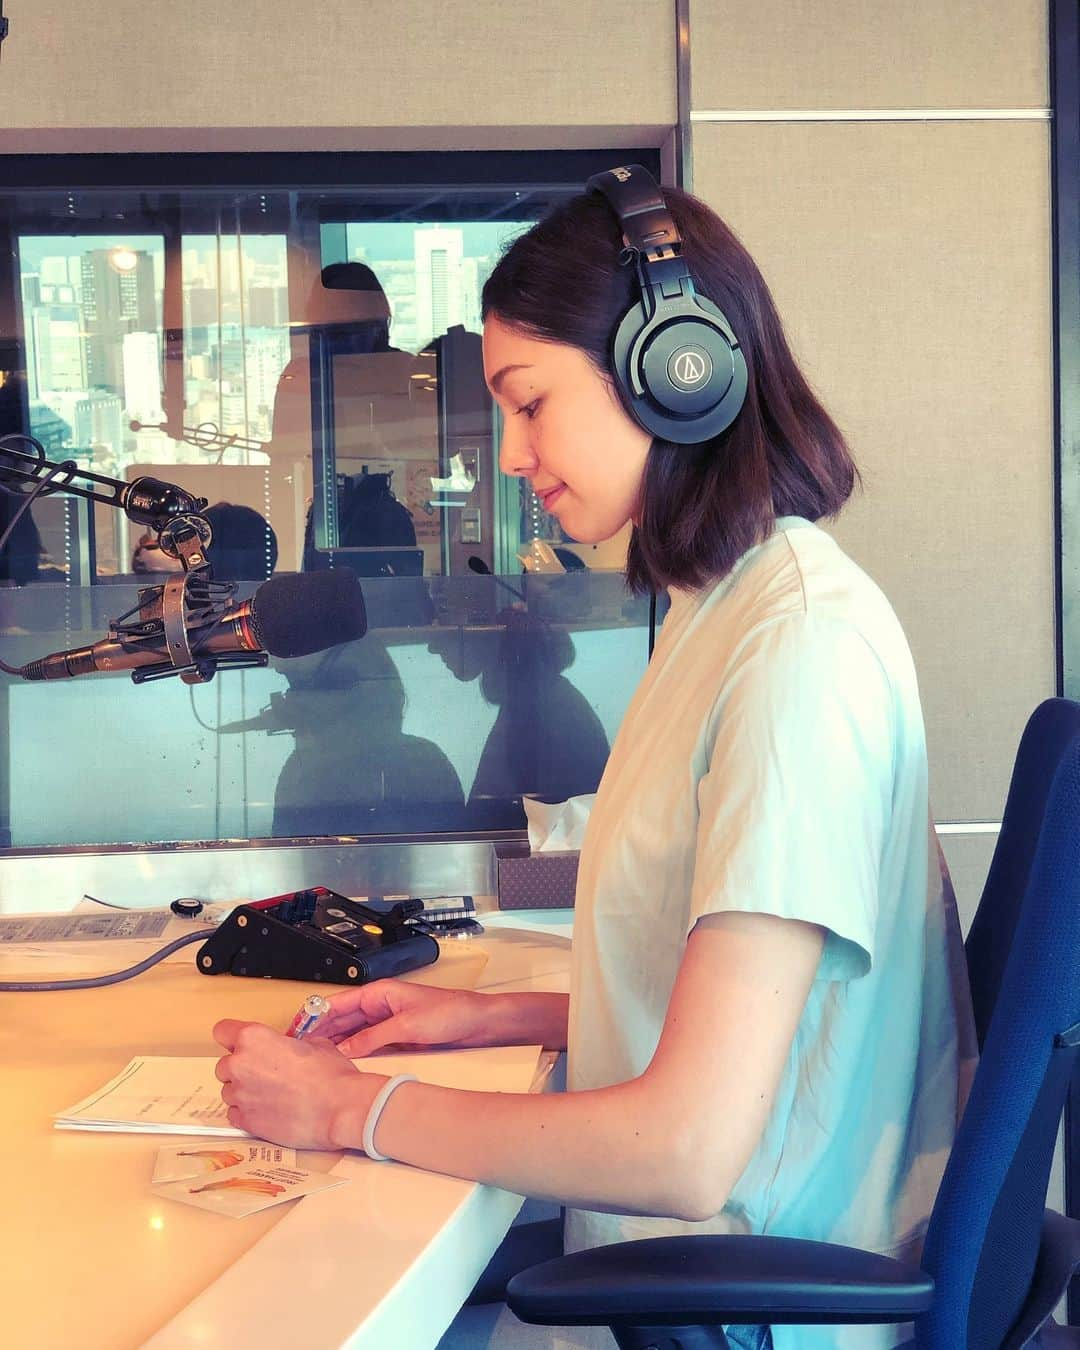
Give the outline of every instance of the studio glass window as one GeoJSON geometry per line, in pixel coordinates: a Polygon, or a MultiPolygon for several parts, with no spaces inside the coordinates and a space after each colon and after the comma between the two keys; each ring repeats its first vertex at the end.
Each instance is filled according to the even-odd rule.
{"type": "MultiPolygon", "coordinates": [[[[0,786],[0,840],[13,847],[254,837],[314,837],[520,829],[523,794],[560,798],[595,789],[614,730],[647,658],[646,613],[622,586],[626,539],[591,547],[568,538],[523,482],[498,474],[499,417],[483,382],[479,312],[481,286],[508,241],[626,151],[549,154],[8,157],[0,205],[0,434],[29,433],[47,454],[125,484],[147,474],[206,498],[214,512],[214,570],[248,594],[273,574],[351,567],[363,584],[370,628],[364,640],[257,671],[222,673],[208,684],[133,688],[119,674],[42,687],[5,678],[0,688],[0,730],[9,770],[0,786]],[[552,571],[523,576],[521,558],[539,540],[552,571]]],[[[35,500],[0,555],[0,636],[9,664],[93,642],[172,566],[146,529],[109,506],[58,493],[35,500]]],[[[0,470],[0,530],[27,491],[0,470]]],[[[657,172],[654,150],[632,154],[657,172]]]]}

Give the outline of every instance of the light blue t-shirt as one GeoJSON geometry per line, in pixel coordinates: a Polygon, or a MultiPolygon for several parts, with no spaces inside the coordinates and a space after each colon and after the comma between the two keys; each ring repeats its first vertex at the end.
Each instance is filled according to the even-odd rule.
{"type": "MultiPolygon", "coordinates": [[[[623,720],[591,813],[580,863],[573,947],[568,1089],[583,1090],[631,1080],[645,1071],[656,1048],[688,934],[702,915],[727,911],[763,912],[821,925],[828,931],[824,953],[762,1139],[721,1214],[703,1223],[569,1211],[566,1250],[664,1234],[723,1233],[786,1235],[835,1242],[911,1258],[918,1252],[970,1077],[971,1015],[959,925],[929,813],[925,737],[915,672],[906,639],[885,596],[826,533],[804,520],[787,518],[721,582],[699,593],[674,593],[650,666],[623,720]]],[[[774,1350],[883,1350],[909,1337],[910,1328],[774,1327],[774,1350]]]]}

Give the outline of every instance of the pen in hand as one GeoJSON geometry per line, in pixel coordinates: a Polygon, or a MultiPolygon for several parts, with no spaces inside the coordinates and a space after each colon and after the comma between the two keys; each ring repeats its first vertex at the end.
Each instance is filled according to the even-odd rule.
{"type": "Polygon", "coordinates": [[[290,1023],[284,1034],[289,1038],[300,1039],[307,1035],[330,1010],[329,1000],[319,994],[312,994],[306,998],[290,1023]]]}

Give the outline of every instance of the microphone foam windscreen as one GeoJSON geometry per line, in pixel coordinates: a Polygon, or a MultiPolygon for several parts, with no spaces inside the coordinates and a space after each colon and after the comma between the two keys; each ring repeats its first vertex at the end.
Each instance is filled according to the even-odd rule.
{"type": "Polygon", "coordinates": [[[355,574],[350,569],[332,569],[327,571],[302,574],[284,574],[273,577],[257,589],[251,600],[250,622],[261,647],[273,656],[288,658],[308,655],[362,637],[366,630],[366,612],[361,588],[355,574]]]}

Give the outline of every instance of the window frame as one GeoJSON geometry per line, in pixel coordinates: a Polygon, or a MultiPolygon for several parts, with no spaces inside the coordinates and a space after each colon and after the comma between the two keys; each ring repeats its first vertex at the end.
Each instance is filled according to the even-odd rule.
{"type": "Polygon", "coordinates": [[[1054,435],[1056,680],[1058,696],[1080,695],[1080,668],[1071,671],[1064,595],[1080,596],[1080,0],[1053,0],[1051,11],[1050,85],[1052,117],[1051,176],[1052,186],[1054,435]]]}

